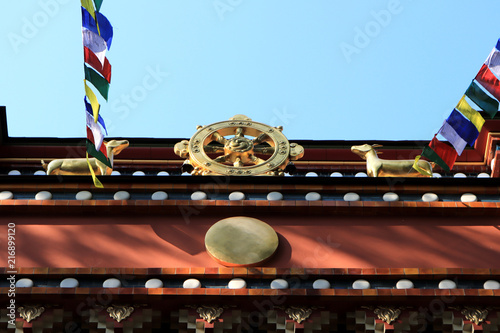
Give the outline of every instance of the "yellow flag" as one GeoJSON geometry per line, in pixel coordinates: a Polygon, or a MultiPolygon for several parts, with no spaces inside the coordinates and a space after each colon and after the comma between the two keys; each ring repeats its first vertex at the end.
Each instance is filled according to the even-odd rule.
{"type": "Polygon", "coordinates": [[[427,170],[424,169],[419,166],[418,165],[418,161],[420,160],[421,156],[422,155],[417,155],[419,156],[416,156],[414,163],[412,167],[416,170],[421,174],[425,176],[431,176],[432,178],[432,173],[427,170]]]}
{"type": "Polygon", "coordinates": [[[86,157],[88,166],[92,176],[93,181],[95,186],[99,188],[104,188],[103,184],[100,182],[96,176],[92,167],[89,160],[88,153],[86,153],[86,157]]]}
{"type": "Polygon", "coordinates": [[[94,19],[95,21],[96,17],[95,12],[94,5],[92,0],[81,0],[81,6],[85,8],[94,19]]]}
{"type": "Polygon", "coordinates": [[[465,95],[464,95],[459,102],[455,108],[459,111],[474,124],[478,131],[479,132],[480,132],[485,121],[478,111],[477,111],[470,106],[465,99],[465,95]]]}
{"type": "Polygon", "coordinates": [[[90,102],[92,108],[94,120],[97,120],[99,115],[99,108],[100,106],[98,100],[96,96],[92,90],[87,84],[86,80],[84,80],[85,87],[85,91],[86,95],[90,102]]]}

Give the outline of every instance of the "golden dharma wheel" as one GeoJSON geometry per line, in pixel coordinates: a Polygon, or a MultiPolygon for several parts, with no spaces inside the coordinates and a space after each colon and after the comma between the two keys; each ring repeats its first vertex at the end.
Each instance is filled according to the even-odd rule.
{"type": "Polygon", "coordinates": [[[290,160],[296,160],[302,157],[304,153],[303,147],[294,143],[290,144],[281,131],[282,127],[274,127],[253,121],[244,115],[237,115],[228,120],[215,123],[205,126],[199,126],[197,131],[189,141],[185,140],[176,144],[174,150],[176,154],[182,157],[189,157],[187,161],[193,168],[192,175],[230,175],[239,176],[262,175],[283,175],[285,168],[290,160]],[[220,155],[213,158],[208,155],[220,155]]]}
{"type": "Polygon", "coordinates": [[[228,266],[254,266],[259,264],[270,258],[275,252],[278,246],[278,237],[273,228],[264,222],[254,218],[246,217],[230,217],[222,220],[214,224],[207,232],[205,238],[205,244],[207,252],[214,260],[223,265],[228,266]]]}

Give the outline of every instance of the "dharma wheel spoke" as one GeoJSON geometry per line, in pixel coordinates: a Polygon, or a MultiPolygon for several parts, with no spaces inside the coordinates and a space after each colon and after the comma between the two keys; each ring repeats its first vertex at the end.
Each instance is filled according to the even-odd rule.
{"type": "Polygon", "coordinates": [[[260,145],[262,146],[258,146],[254,147],[253,151],[258,154],[266,155],[270,155],[274,154],[275,150],[275,148],[274,147],[266,146],[260,145]]]}
{"type": "Polygon", "coordinates": [[[214,162],[221,163],[227,162],[226,161],[230,156],[230,154],[226,154],[228,155],[225,155],[218,157],[214,159],[214,162]]]}
{"type": "Polygon", "coordinates": [[[243,130],[244,132],[244,129],[240,127],[236,129],[235,132],[235,137],[242,138],[240,137],[244,137],[243,130]]]}
{"type": "Polygon", "coordinates": [[[261,133],[261,134],[252,140],[254,144],[255,145],[256,145],[262,142],[267,138],[268,138],[268,137],[267,133],[261,133]]]}
{"type": "Polygon", "coordinates": [[[205,145],[203,148],[206,153],[224,153],[224,148],[219,146],[213,146],[205,145]]]}
{"type": "Polygon", "coordinates": [[[253,163],[256,165],[258,164],[265,163],[266,161],[262,159],[255,156],[256,155],[253,155],[249,156],[249,158],[252,162],[253,163]]]}
{"type": "Polygon", "coordinates": [[[215,142],[216,141],[224,145],[225,143],[226,145],[227,139],[225,138],[217,132],[215,132],[212,134],[212,138],[215,142]]]}
{"type": "Polygon", "coordinates": [[[244,165],[241,160],[242,159],[238,158],[233,162],[233,166],[236,167],[243,167],[244,165]]]}

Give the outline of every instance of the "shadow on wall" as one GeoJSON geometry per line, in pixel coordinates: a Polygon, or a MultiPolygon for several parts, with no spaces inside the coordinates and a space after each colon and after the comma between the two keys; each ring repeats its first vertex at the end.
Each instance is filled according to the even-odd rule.
{"type": "MultiPolygon", "coordinates": [[[[479,221],[456,217],[425,218],[400,216],[364,217],[318,216],[313,219],[309,216],[285,216],[281,215],[253,216],[271,225],[278,233],[280,245],[275,255],[262,266],[275,267],[433,267],[500,268],[500,229],[496,218],[483,218],[479,221]]],[[[188,225],[180,218],[159,216],[138,218],[134,216],[110,217],[68,217],[46,216],[35,217],[12,217],[4,220],[16,223],[16,263],[24,267],[219,267],[206,253],[204,245],[205,233],[214,223],[227,216],[194,217],[188,225]]],[[[6,261],[6,253],[0,253],[0,260],[6,261]]],[[[6,224],[0,230],[5,230],[6,224]]]]}
{"type": "Polygon", "coordinates": [[[278,248],[272,257],[267,261],[262,264],[262,266],[276,267],[281,266],[286,266],[290,262],[292,255],[292,246],[288,241],[282,234],[277,232],[279,243],[278,248]]]}
{"type": "Polygon", "coordinates": [[[192,256],[199,254],[205,251],[204,238],[206,233],[210,226],[211,225],[172,225],[164,223],[156,223],[150,225],[158,237],[186,253],[192,256]]]}

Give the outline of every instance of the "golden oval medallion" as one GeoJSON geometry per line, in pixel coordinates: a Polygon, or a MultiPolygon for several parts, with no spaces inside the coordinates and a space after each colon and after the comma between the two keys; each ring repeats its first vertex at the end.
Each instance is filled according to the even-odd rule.
{"type": "Polygon", "coordinates": [[[223,265],[228,266],[255,266],[270,258],[275,252],[278,246],[278,237],[273,228],[264,222],[254,218],[240,216],[228,218],[221,220],[210,227],[205,236],[205,244],[207,252],[214,260],[223,265]]]}

